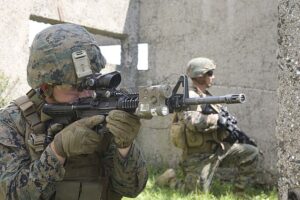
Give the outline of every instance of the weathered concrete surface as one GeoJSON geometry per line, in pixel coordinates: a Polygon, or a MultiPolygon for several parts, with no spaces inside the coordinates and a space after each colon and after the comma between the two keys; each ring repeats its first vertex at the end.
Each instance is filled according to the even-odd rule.
{"type": "MultiPolygon", "coordinates": [[[[275,122],[277,113],[276,92],[278,84],[277,79],[276,42],[277,8],[277,1],[273,0],[266,1],[256,0],[251,1],[239,0],[214,1],[204,0],[155,0],[151,1],[141,0],[140,7],[140,42],[149,44],[149,70],[139,72],[138,84],[157,84],[167,80],[171,83],[175,83],[177,75],[169,76],[175,73],[179,74],[185,72],[185,65],[191,58],[201,56],[212,58],[216,61],[217,65],[215,85],[212,89],[213,94],[220,95],[228,93],[245,93],[248,101],[243,105],[230,106],[230,110],[238,118],[240,126],[245,132],[254,137],[264,154],[264,160],[260,164],[273,173],[276,173],[276,166],[277,158],[275,148],[276,144],[275,133],[275,122]]],[[[145,145],[151,143],[151,149],[147,153],[146,157],[151,162],[161,161],[170,165],[179,158],[170,146],[161,148],[163,141],[168,142],[168,127],[165,123],[171,120],[165,119],[157,124],[160,120],[147,122],[144,127],[139,141],[144,141],[145,145]]]]}
{"type": "Polygon", "coordinates": [[[10,1],[1,1],[0,6],[0,34],[1,32],[0,41],[1,46],[0,51],[0,71],[3,71],[10,79],[9,83],[10,92],[6,91],[5,94],[0,94],[5,96],[8,95],[15,97],[19,96],[19,94],[23,93],[29,89],[26,83],[26,70],[29,48],[28,50],[29,20],[28,22],[30,11],[30,0],[24,0],[20,5],[20,1],[14,0],[10,1]]]}
{"type": "MultiPolygon", "coordinates": [[[[0,49],[0,69],[10,76],[12,81],[20,77],[20,84],[15,84],[13,96],[18,96],[26,92],[26,68],[28,56],[28,29],[29,19],[51,23],[68,22],[82,24],[94,33],[116,38],[112,43],[122,43],[122,67],[114,66],[122,71],[124,84],[130,87],[140,85],[161,83],[163,80],[174,84],[179,75],[170,76],[173,72],[179,74],[184,72],[186,63],[193,57],[204,56],[214,59],[218,66],[216,73],[216,86],[211,90],[218,95],[242,92],[248,96],[247,104],[230,106],[230,110],[234,113],[239,120],[240,126],[248,133],[255,138],[265,155],[264,159],[261,165],[273,173],[275,169],[277,157],[274,149],[276,145],[275,132],[275,121],[277,113],[276,94],[277,84],[277,64],[275,55],[276,49],[277,1],[273,0],[264,1],[258,0],[228,0],[222,1],[200,0],[124,0],[98,1],[78,0],[27,0],[21,1],[12,0],[3,2],[0,6],[0,28],[1,34],[0,41],[3,48],[0,49]],[[149,44],[149,71],[136,72],[137,58],[137,42],[149,44]]],[[[171,116],[163,118],[156,118],[150,121],[144,121],[140,136],[138,139],[145,151],[147,160],[151,163],[156,165],[177,163],[180,152],[171,145],[168,136],[168,127],[171,120],[171,116]]],[[[105,44],[109,44],[111,40],[98,38],[105,44]]]]}
{"type": "Polygon", "coordinates": [[[130,0],[125,0],[121,1],[117,0],[108,1],[104,0],[90,1],[85,0],[81,1],[65,0],[32,0],[32,7],[31,14],[34,16],[42,17],[46,19],[67,22],[76,23],[84,25],[87,27],[91,27],[97,30],[101,30],[109,35],[114,34],[121,37],[125,33],[130,30],[126,26],[127,14],[129,10],[130,0]]]}
{"type": "Polygon", "coordinates": [[[278,8],[279,13],[278,30],[278,42],[279,46],[278,57],[279,67],[280,65],[279,75],[278,100],[279,108],[277,120],[277,138],[279,146],[278,149],[278,168],[280,175],[278,186],[279,188],[280,199],[285,200],[287,199],[287,193],[289,188],[300,187],[300,147],[299,149],[300,143],[300,127],[299,123],[300,117],[299,107],[300,99],[300,83],[299,70],[300,34],[299,30],[300,24],[300,2],[296,1],[280,0],[278,8]]]}

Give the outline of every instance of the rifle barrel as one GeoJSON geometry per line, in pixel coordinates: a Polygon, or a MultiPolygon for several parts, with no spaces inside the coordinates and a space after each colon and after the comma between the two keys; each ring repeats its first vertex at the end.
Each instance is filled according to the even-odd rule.
{"type": "Polygon", "coordinates": [[[89,105],[68,105],[50,104],[45,104],[43,107],[43,112],[53,117],[54,116],[65,116],[72,115],[78,110],[86,110],[91,109],[91,106],[89,105]]]}
{"type": "Polygon", "coordinates": [[[184,103],[188,105],[208,104],[220,104],[224,103],[228,104],[243,103],[245,102],[246,98],[244,94],[228,94],[230,95],[218,96],[208,96],[201,98],[188,98],[184,100],[184,103]]]}

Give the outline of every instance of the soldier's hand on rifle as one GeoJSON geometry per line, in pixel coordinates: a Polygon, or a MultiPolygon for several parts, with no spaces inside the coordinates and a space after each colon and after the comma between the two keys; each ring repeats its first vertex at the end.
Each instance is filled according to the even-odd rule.
{"type": "Polygon", "coordinates": [[[228,118],[225,116],[224,116],[222,112],[219,113],[218,122],[217,123],[219,128],[226,130],[228,123],[228,118]]]}
{"type": "Polygon", "coordinates": [[[54,143],[55,151],[59,156],[66,157],[74,156],[84,154],[90,154],[96,151],[99,147],[101,141],[101,137],[93,130],[92,131],[93,127],[103,122],[104,122],[105,117],[101,115],[97,115],[91,117],[83,118],[79,120],[72,123],[55,135],[53,142],[54,143]]]}
{"type": "Polygon", "coordinates": [[[109,130],[113,135],[114,136],[114,140],[118,148],[125,148],[130,146],[137,135],[139,131],[141,125],[139,117],[121,110],[114,110],[109,112],[108,116],[106,117],[107,125],[106,125],[109,130]]]}

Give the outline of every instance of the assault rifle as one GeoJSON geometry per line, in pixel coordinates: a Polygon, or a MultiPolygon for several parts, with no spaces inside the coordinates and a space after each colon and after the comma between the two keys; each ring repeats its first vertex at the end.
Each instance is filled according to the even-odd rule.
{"type": "Polygon", "coordinates": [[[45,104],[42,109],[44,113],[50,116],[58,123],[65,125],[69,124],[74,121],[82,118],[97,115],[108,115],[109,111],[118,109],[134,114],[145,119],[150,119],[154,116],[164,116],[170,113],[187,110],[190,105],[209,104],[217,104],[221,103],[232,104],[245,102],[245,94],[233,94],[222,96],[211,96],[200,98],[189,98],[189,94],[188,79],[186,75],[181,75],[174,88],[167,84],[160,85],[139,87],[138,93],[131,93],[117,88],[121,81],[121,74],[117,71],[106,74],[95,74],[84,79],[80,85],[79,89],[95,90],[93,97],[79,99],[76,103],[68,104],[45,104]],[[184,91],[181,93],[177,92],[181,86],[184,91]]]}
{"type": "Polygon", "coordinates": [[[257,145],[254,140],[247,136],[243,131],[238,128],[236,118],[228,112],[227,108],[223,106],[222,105],[221,110],[219,113],[209,104],[206,104],[202,105],[202,113],[205,114],[219,114],[219,118],[218,123],[219,128],[225,130],[229,133],[229,135],[224,141],[231,143],[235,143],[237,141],[240,143],[253,145],[253,146],[257,147],[257,145]]]}
{"type": "Polygon", "coordinates": [[[121,74],[117,71],[106,74],[97,74],[87,78],[83,81],[79,87],[81,89],[95,90],[93,97],[79,99],[76,103],[70,104],[44,104],[42,111],[53,118],[69,118],[73,121],[85,117],[96,115],[107,115],[109,111],[117,109],[127,111],[125,112],[133,113],[142,118],[148,119],[154,116],[164,116],[170,113],[187,110],[190,105],[209,104],[217,104],[224,103],[228,104],[243,103],[245,102],[245,94],[231,94],[223,96],[211,96],[200,98],[189,98],[189,92],[188,79],[186,75],[181,75],[173,90],[169,84],[150,86],[144,86],[140,87],[138,93],[130,93],[122,89],[118,90],[117,88],[121,81],[121,74]],[[182,94],[178,92],[180,85],[184,89],[182,94]]]}

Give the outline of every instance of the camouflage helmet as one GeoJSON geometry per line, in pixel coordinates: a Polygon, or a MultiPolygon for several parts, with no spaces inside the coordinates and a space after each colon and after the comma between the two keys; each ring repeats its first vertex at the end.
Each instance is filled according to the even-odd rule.
{"type": "Polygon", "coordinates": [[[206,73],[211,70],[213,70],[217,67],[216,66],[213,60],[207,58],[201,57],[197,58],[194,58],[188,62],[187,67],[187,69],[186,74],[191,78],[201,77],[206,73]]]}
{"type": "Polygon", "coordinates": [[[99,72],[106,64],[105,58],[103,57],[95,39],[86,29],[78,25],[72,24],[56,24],[45,29],[36,35],[31,46],[29,60],[27,67],[27,80],[29,85],[33,88],[38,88],[41,84],[45,83],[53,85],[66,84],[74,85],[79,84],[84,77],[99,72]]]}

